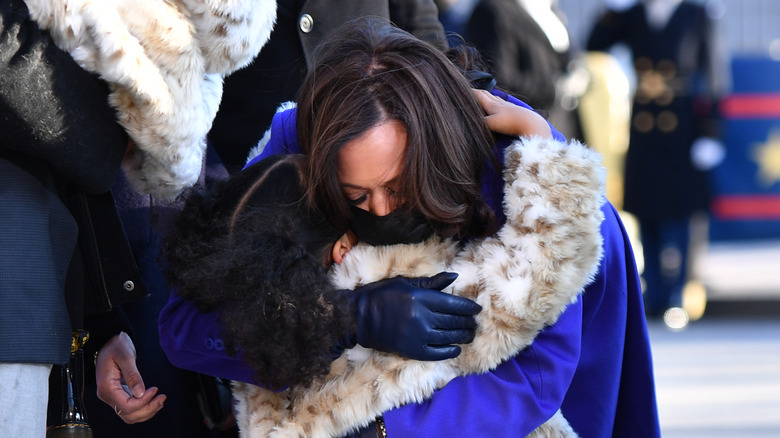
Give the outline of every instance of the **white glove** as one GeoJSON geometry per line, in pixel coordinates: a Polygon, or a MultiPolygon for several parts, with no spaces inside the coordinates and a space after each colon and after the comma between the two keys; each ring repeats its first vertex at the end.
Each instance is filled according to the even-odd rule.
{"type": "Polygon", "coordinates": [[[701,171],[707,171],[712,169],[721,163],[725,159],[726,151],[724,144],[720,141],[716,139],[707,137],[700,137],[693,142],[690,152],[690,158],[692,163],[695,168],[701,171]]]}

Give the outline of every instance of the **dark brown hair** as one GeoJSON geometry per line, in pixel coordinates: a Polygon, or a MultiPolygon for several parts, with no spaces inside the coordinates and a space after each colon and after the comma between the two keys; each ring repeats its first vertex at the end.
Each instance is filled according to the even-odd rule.
{"type": "Polygon", "coordinates": [[[407,131],[407,151],[400,179],[402,186],[399,191],[404,207],[418,211],[431,220],[439,234],[445,236],[481,236],[493,230],[493,212],[482,199],[480,183],[486,164],[495,162],[491,149],[492,136],[484,120],[484,114],[462,72],[442,52],[384,20],[372,17],[358,19],[344,26],[322,45],[313,68],[306,77],[298,99],[297,130],[300,144],[311,160],[307,173],[307,192],[309,201],[338,225],[342,225],[350,218],[349,205],[340,187],[336,170],[338,153],[345,144],[385,121],[394,120],[400,121],[407,131]]]}

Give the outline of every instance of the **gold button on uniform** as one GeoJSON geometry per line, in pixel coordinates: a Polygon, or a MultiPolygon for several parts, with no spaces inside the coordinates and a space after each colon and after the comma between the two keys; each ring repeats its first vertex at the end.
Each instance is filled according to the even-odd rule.
{"type": "Polygon", "coordinates": [[[653,115],[649,112],[645,111],[639,111],[634,117],[634,126],[637,131],[641,133],[645,133],[649,132],[653,129],[654,123],[654,119],[653,115]]]}
{"type": "Polygon", "coordinates": [[[677,66],[673,61],[668,59],[663,59],[665,60],[660,60],[657,64],[657,69],[665,78],[670,79],[675,77],[677,73],[677,66]]]}
{"type": "Polygon", "coordinates": [[[677,115],[670,111],[662,111],[657,118],[657,124],[658,128],[661,132],[668,133],[675,131],[678,125],[678,120],[677,115]]]}
{"type": "Polygon", "coordinates": [[[663,106],[667,106],[673,102],[675,95],[673,91],[669,88],[665,89],[655,100],[658,105],[663,106]]]}

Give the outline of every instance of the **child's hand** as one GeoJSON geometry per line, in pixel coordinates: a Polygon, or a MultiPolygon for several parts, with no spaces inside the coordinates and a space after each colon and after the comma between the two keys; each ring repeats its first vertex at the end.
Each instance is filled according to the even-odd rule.
{"type": "Polygon", "coordinates": [[[553,138],[549,125],[543,117],[535,112],[502,99],[485,90],[473,90],[480,104],[486,113],[486,120],[489,127],[492,131],[502,134],[514,136],[522,136],[529,137],[536,136],[544,138],[553,138]]]}

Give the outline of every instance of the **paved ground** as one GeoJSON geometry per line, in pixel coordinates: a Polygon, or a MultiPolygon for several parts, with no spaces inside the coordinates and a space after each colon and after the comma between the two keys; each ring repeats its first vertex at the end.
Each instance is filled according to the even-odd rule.
{"type": "Polygon", "coordinates": [[[780,316],[723,316],[711,317],[706,316],[681,331],[672,331],[659,322],[650,322],[649,329],[654,358],[660,419],[664,438],[727,437],[780,437],[780,316]]]}
{"type": "Polygon", "coordinates": [[[707,286],[708,296],[711,300],[723,301],[746,300],[754,301],[759,300],[780,302],[780,240],[773,241],[737,242],[711,243],[707,249],[697,269],[698,275],[707,286]]]}
{"type": "Polygon", "coordinates": [[[659,321],[650,321],[649,328],[654,358],[660,420],[664,438],[732,437],[737,438],[780,437],[780,242],[758,242],[747,244],[719,244],[710,246],[699,267],[700,278],[706,286],[707,299],[703,317],[680,331],[671,331],[659,321]]]}

